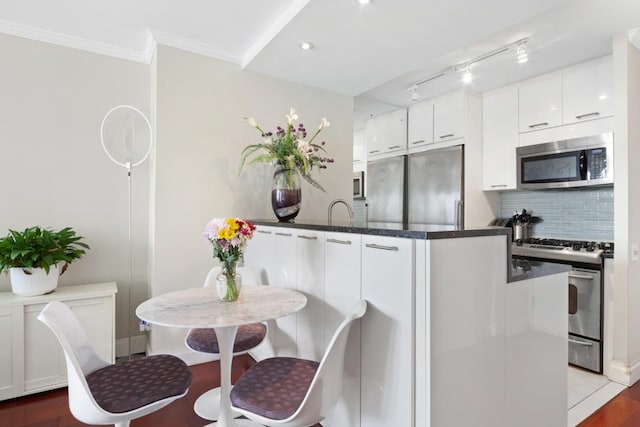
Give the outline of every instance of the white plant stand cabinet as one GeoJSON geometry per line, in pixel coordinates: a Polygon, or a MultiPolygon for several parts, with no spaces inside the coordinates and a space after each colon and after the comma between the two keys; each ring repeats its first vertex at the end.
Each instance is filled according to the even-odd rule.
{"type": "Polygon", "coordinates": [[[67,304],[79,319],[98,354],[106,360],[113,363],[115,359],[115,295],[117,291],[116,282],[59,287],[52,293],[38,296],[24,297],[8,292],[0,293],[0,371],[0,400],[11,398],[66,386],[67,382],[66,367],[63,351],[54,335],[36,317],[48,302],[56,300],[67,304]]]}

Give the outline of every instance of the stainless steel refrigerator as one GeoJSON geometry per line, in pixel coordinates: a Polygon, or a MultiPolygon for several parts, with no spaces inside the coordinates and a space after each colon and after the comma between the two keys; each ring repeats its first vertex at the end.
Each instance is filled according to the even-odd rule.
{"type": "Polygon", "coordinates": [[[367,184],[368,223],[396,223],[416,225],[442,226],[448,228],[462,227],[464,223],[463,213],[464,163],[464,155],[463,146],[455,146],[442,149],[433,150],[370,162],[367,166],[368,179],[367,184]]]}

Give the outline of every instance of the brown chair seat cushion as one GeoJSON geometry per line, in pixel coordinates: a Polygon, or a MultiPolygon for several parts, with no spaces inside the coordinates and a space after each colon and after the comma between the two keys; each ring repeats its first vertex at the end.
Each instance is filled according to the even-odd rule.
{"type": "Polygon", "coordinates": [[[301,359],[284,357],[276,357],[261,361],[254,365],[236,382],[231,391],[230,398],[234,406],[274,420],[280,420],[288,418],[296,412],[304,398],[319,366],[318,362],[301,359]]]}
{"type": "MultiPolygon", "coordinates": [[[[233,353],[238,353],[250,350],[262,342],[266,335],[266,326],[261,323],[255,323],[239,326],[234,343],[233,353]]],[[[186,340],[187,345],[193,350],[206,353],[219,354],[219,346],[216,334],[214,328],[206,328],[204,329],[192,329],[188,334],[186,340]]]]}
{"type": "Polygon", "coordinates": [[[122,413],[134,410],[160,400],[185,393],[191,383],[192,373],[186,364],[179,358],[169,355],[155,355],[138,359],[131,360],[102,368],[86,376],[86,381],[97,404],[106,411],[112,413],[122,413]]]}

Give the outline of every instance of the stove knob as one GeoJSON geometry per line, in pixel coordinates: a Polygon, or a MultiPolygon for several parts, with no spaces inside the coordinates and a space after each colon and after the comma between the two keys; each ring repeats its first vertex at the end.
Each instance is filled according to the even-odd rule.
{"type": "Polygon", "coordinates": [[[586,247],[586,251],[589,252],[594,252],[595,248],[593,245],[589,245],[586,247]]]}
{"type": "Polygon", "coordinates": [[[517,239],[515,242],[517,246],[522,246],[523,244],[523,243],[522,239],[517,239]]]}
{"type": "Polygon", "coordinates": [[[578,251],[582,248],[582,245],[579,243],[573,243],[571,246],[573,250],[578,251]]]}

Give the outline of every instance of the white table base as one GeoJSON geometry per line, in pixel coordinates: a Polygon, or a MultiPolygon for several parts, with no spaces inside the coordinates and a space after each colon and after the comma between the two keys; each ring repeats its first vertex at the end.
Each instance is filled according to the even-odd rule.
{"type": "MultiPolygon", "coordinates": [[[[236,427],[265,427],[261,424],[259,424],[249,420],[245,419],[235,419],[233,425],[236,427]]],[[[215,423],[208,424],[204,427],[214,427],[218,426],[219,427],[223,425],[224,424],[220,424],[217,422],[213,422],[215,423]]],[[[228,425],[230,424],[225,424],[228,425]]]]}
{"type": "MultiPolygon", "coordinates": [[[[220,408],[220,399],[221,389],[220,387],[216,387],[202,394],[196,401],[194,405],[194,410],[198,416],[207,420],[216,420],[219,418],[220,408]]],[[[241,415],[232,410],[232,415],[235,419],[241,415]]]]}

